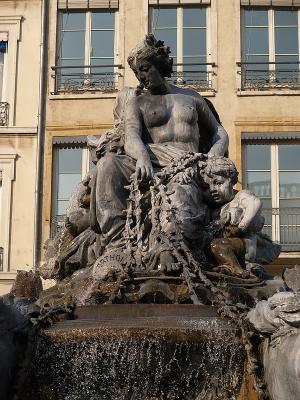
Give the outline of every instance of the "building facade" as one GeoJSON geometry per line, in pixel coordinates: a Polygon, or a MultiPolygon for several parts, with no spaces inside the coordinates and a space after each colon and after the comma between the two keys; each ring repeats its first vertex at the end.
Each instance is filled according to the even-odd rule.
{"type": "Polygon", "coordinates": [[[29,269],[33,267],[34,220],[35,209],[36,144],[38,113],[38,105],[40,54],[41,8],[41,0],[11,1],[1,0],[0,5],[0,293],[7,292],[15,276],[17,269],[29,269]]]}
{"type": "MultiPolygon", "coordinates": [[[[297,155],[300,150],[300,88],[299,65],[300,29],[300,0],[50,0],[49,5],[48,72],[44,161],[42,228],[42,244],[56,233],[64,217],[68,199],[77,182],[84,176],[91,166],[86,145],[86,135],[98,135],[113,127],[113,107],[117,91],[124,86],[136,86],[137,82],[126,61],[129,51],[150,32],[170,46],[174,60],[174,74],[170,81],[178,85],[190,86],[212,101],[230,138],[230,158],[234,160],[240,172],[239,187],[251,188],[263,201],[266,224],[265,231],[276,241],[282,243],[282,253],[271,269],[276,274],[282,266],[296,264],[300,254],[300,167],[297,155]]],[[[35,116],[34,107],[23,121],[22,110],[18,112],[18,123],[31,125],[35,116]]],[[[11,224],[11,241],[18,244],[23,231],[11,224]]],[[[18,266],[24,266],[26,257],[20,255],[18,266]]],[[[32,74],[27,52],[27,73],[32,74]]],[[[3,58],[0,57],[0,73],[3,68],[3,58]]]]}

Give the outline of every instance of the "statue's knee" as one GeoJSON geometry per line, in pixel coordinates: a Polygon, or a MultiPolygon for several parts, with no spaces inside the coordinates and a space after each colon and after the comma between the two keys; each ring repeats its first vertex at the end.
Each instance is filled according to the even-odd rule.
{"type": "Polygon", "coordinates": [[[113,153],[108,153],[98,161],[97,166],[98,173],[104,174],[105,175],[107,174],[108,176],[115,172],[118,168],[118,163],[117,156],[113,153]]]}

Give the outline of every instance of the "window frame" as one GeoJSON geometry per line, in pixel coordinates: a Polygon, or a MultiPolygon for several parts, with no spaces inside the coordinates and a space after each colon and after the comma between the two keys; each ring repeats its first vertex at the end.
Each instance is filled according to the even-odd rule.
{"type": "MultiPolygon", "coordinates": [[[[193,8],[197,7],[202,8],[206,10],[206,57],[207,70],[208,84],[211,80],[211,85],[205,88],[205,92],[215,92],[214,71],[216,65],[213,61],[212,48],[213,48],[212,43],[212,22],[211,24],[212,16],[212,5],[202,4],[164,4],[157,6],[149,5],[148,12],[148,32],[153,32],[152,28],[153,14],[155,8],[176,8],[176,20],[177,24],[175,28],[176,28],[177,41],[176,58],[176,64],[174,64],[176,67],[179,74],[184,74],[184,58],[184,49],[183,50],[184,24],[183,22],[184,18],[184,14],[183,10],[187,8],[193,8]],[[177,64],[183,64],[183,65],[176,65],[177,64]]],[[[179,78],[177,84],[181,84],[180,80],[179,78]]],[[[200,29],[203,29],[203,27],[196,27],[200,29]]],[[[164,43],[167,45],[169,43],[164,43]]],[[[160,39],[159,37],[156,39],[160,39]]],[[[188,84],[185,86],[189,86],[188,84]]]]}
{"type": "MultiPolygon", "coordinates": [[[[59,145],[53,144],[52,157],[52,180],[51,203],[51,216],[50,237],[54,237],[55,234],[60,223],[60,219],[64,219],[65,214],[58,214],[58,203],[60,199],[58,198],[59,180],[59,160],[58,153],[59,149],[81,149],[82,153],[81,166],[81,180],[83,180],[90,170],[90,164],[91,158],[89,150],[86,144],[82,143],[76,143],[72,144],[67,144],[59,145]]],[[[78,180],[78,185],[80,182],[78,180]]],[[[73,138],[76,140],[76,137],[73,138]]]]}
{"type": "Polygon", "coordinates": [[[10,272],[10,262],[11,228],[11,217],[13,189],[13,181],[15,181],[15,163],[17,158],[17,154],[0,154],[0,161],[1,183],[2,181],[1,190],[1,208],[0,212],[1,216],[0,233],[0,245],[3,249],[2,260],[2,266],[0,271],[0,275],[10,272]]]}
{"type": "MultiPolygon", "coordinates": [[[[92,16],[93,12],[108,12],[114,14],[114,29],[97,29],[95,30],[114,31],[114,40],[113,57],[108,57],[113,59],[113,63],[114,85],[114,90],[116,91],[120,85],[119,78],[121,77],[120,70],[123,67],[118,63],[120,62],[119,45],[119,9],[79,9],[67,9],[65,10],[61,9],[57,10],[56,25],[56,35],[55,58],[55,67],[53,68],[55,73],[51,76],[55,79],[51,94],[78,94],[77,90],[69,91],[60,90],[60,83],[58,78],[57,80],[57,72],[56,67],[60,67],[60,60],[69,58],[62,58],[60,52],[61,52],[63,31],[62,22],[64,13],[84,13],[85,15],[84,45],[83,74],[92,77],[91,70],[93,67],[91,63],[92,58],[91,54],[92,44],[92,22],[92,16]]],[[[105,92],[105,89],[94,89],[93,92],[105,92]]],[[[87,90],[81,90],[80,94],[89,92],[88,88],[87,90]]],[[[91,80],[85,79],[87,85],[91,80]]],[[[75,32],[81,30],[71,29],[75,32]]],[[[98,57],[104,59],[107,57],[98,57]]]]}
{"type": "Polygon", "coordinates": [[[0,31],[7,33],[7,38],[8,45],[6,54],[5,67],[5,75],[4,82],[5,88],[5,101],[7,104],[7,122],[6,126],[15,126],[15,117],[16,97],[17,93],[16,89],[17,81],[17,74],[18,60],[19,54],[18,49],[19,43],[21,39],[21,25],[23,18],[22,16],[17,16],[0,16],[0,31]]]}
{"type": "MultiPolygon", "coordinates": [[[[289,89],[288,85],[284,85],[284,87],[272,86],[268,87],[267,85],[262,89],[255,89],[246,86],[244,89],[242,84],[243,78],[242,63],[247,63],[246,59],[245,46],[246,43],[245,38],[245,30],[247,26],[245,24],[245,10],[255,10],[262,9],[267,11],[268,20],[268,25],[264,27],[268,28],[268,57],[269,67],[268,72],[270,75],[270,83],[275,82],[276,80],[276,63],[275,22],[275,11],[282,10],[282,11],[289,10],[293,10],[297,9],[298,53],[298,62],[300,63],[300,7],[284,6],[242,6],[240,9],[240,59],[241,61],[237,63],[240,68],[239,70],[240,78],[239,86],[241,92],[258,92],[290,90],[295,90],[295,88],[289,89]]],[[[291,54],[278,54],[285,56],[291,56],[291,54]]],[[[300,80],[300,64],[299,65],[299,82],[300,80]]],[[[299,86],[296,90],[300,90],[300,81],[299,86]]],[[[292,27],[292,25],[288,25],[288,27],[292,27]]],[[[254,53],[250,55],[256,55],[254,53]]],[[[256,54],[259,55],[263,54],[256,54]]]]}
{"type": "MultiPolygon", "coordinates": [[[[280,206],[280,172],[300,172],[300,170],[283,170],[279,169],[279,145],[287,145],[300,144],[300,140],[291,140],[285,139],[276,141],[268,140],[244,140],[242,143],[242,148],[243,164],[242,168],[243,174],[242,173],[243,189],[248,189],[248,181],[247,174],[250,172],[270,172],[271,196],[271,209],[279,210],[285,208],[280,206]],[[266,144],[270,146],[270,170],[261,169],[252,170],[247,168],[247,145],[262,145],[266,144]]],[[[271,239],[277,243],[281,243],[281,233],[280,231],[282,226],[289,226],[289,225],[280,223],[280,212],[272,212],[271,221],[271,233],[272,231],[271,239]]],[[[300,233],[300,224],[299,226],[299,235],[300,233]]],[[[298,227],[298,224],[294,225],[298,227]]]]}
{"type": "Polygon", "coordinates": [[[6,100],[6,92],[7,74],[7,66],[8,48],[8,41],[6,41],[6,47],[5,51],[1,51],[2,54],[3,52],[3,60],[2,79],[0,75],[0,79],[2,80],[1,84],[0,101],[1,102],[5,102],[6,100]]]}

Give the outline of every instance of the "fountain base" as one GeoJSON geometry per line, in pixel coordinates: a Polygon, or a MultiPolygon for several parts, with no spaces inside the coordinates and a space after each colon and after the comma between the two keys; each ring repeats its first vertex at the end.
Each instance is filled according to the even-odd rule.
{"type": "Polygon", "coordinates": [[[79,307],[75,311],[73,320],[64,320],[40,332],[35,351],[24,399],[47,400],[142,400],[167,400],[171,399],[190,400],[225,400],[238,399],[249,400],[253,398],[240,394],[244,379],[245,354],[244,345],[236,328],[225,320],[219,317],[213,307],[199,305],[165,305],[138,304],[134,305],[104,305],[79,307]]]}

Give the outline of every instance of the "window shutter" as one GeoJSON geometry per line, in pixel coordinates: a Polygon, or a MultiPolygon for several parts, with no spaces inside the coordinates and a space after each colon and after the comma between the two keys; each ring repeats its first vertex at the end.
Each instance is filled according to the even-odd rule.
{"type": "Polygon", "coordinates": [[[108,9],[118,9],[119,5],[119,0],[58,0],[58,9],[99,9],[103,8],[108,9]]]}
{"type": "Polygon", "coordinates": [[[191,5],[195,4],[200,5],[210,5],[211,1],[212,0],[149,0],[149,5],[155,6],[162,5],[186,5],[184,4],[191,5]]]}
{"type": "Polygon", "coordinates": [[[300,0],[241,0],[241,5],[244,6],[288,6],[286,7],[293,6],[300,6],[300,0]]]}

